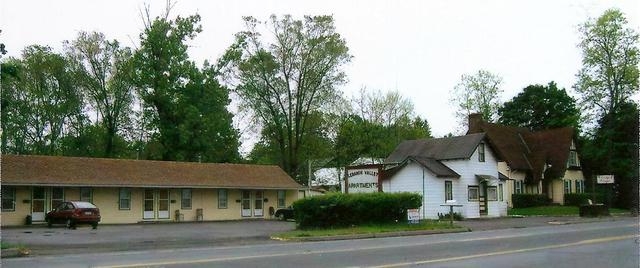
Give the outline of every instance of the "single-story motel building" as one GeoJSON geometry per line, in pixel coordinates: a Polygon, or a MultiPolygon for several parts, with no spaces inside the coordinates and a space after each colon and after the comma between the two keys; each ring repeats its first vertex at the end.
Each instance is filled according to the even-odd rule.
{"type": "Polygon", "coordinates": [[[0,217],[1,226],[11,226],[24,225],[29,215],[33,223],[44,223],[46,213],[63,201],[80,200],[92,202],[100,209],[102,224],[122,224],[147,222],[201,221],[252,219],[270,219],[275,209],[289,207],[296,199],[304,197],[304,187],[297,183],[278,166],[238,164],[201,163],[51,156],[23,155],[1,155],[0,180],[2,205],[0,217]]]}

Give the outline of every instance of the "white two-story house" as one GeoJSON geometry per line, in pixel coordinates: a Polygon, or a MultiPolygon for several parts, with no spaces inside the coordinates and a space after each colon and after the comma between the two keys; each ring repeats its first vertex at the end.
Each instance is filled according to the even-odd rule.
{"type": "Polygon", "coordinates": [[[497,160],[494,151],[488,143],[484,133],[477,133],[464,136],[435,139],[407,140],[401,143],[384,162],[385,167],[380,182],[382,192],[413,192],[422,195],[423,203],[420,209],[421,218],[432,219],[437,219],[439,214],[449,213],[449,207],[442,205],[449,204],[455,204],[454,211],[466,218],[493,217],[507,216],[507,203],[505,197],[505,181],[499,176],[497,160]]]}

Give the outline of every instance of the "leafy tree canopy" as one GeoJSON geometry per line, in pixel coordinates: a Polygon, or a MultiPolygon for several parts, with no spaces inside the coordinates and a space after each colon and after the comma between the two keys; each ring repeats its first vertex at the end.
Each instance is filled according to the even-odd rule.
{"type": "Polygon", "coordinates": [[[488,122],[494,122],[497,117],[498,108],[500,107],[500,95],[502,91],[500,88],[502,81],[501,77],[485,70],[480,70],[474,74],[463,74],[460,81],[452,91],[450,102],[457,107],[456,114],[461,126],[466,127],[468,123],[467,119],[470,114],[478,113],[482,114],[483,119],[488,122]]]}
{"type": "Polygon", "coordinates": [[[531,85],[524,88],[522,92],[509,101],[505,102],[498,110],[499,118],[499,122],[505,125],[525,127],[533,131],[564,127],[572,127],[578,130],[579,124],[580,112],[575,104],[575,100],[567,94],[565,89],[558,89],[556,83],[551,82],[547,85],[531,85]]]}
{"type": "Polygon", "coordinates": [[[166,13],[164,17],[157,17],[153,20],[148,19],[147,26],[141,35],[141,46],[135,53],[132,61],[133,73],[131,77],[138,88],[145,106],[152,109],[145,109],[145,114],[154,129],[146,129],[152,132],[157,129],[156,137],[161,148],[162,160],[218,162],[234,162],[239,160],[238,145],[238,132],[232,126],[232,116],[226,108],[229,103],[228,90],[218,83],[216,70],[206,62],[201,70],[189,59],[186,41],[192,39],[201,31],[200,16],[178,17],[174,20],[169,20],[166,13]]]}
{"type": "Polygon", "coordinates": [[[236,41],[227,51],[218,64],[224,72],[226,80],[233,88],[241,101],[242,108],[250,111],[261,127],[270,129],[267,139],[276,146],[280,165],[289,175],[296,178],[300,170],[301,159],[310,128],[311,115],[321,110],[330,111],[332,102],[340,98],[340,92],[335,88],[346,80],[342,67],[351,60],[345,40],[335,31],[333,16],[306,16],[301,20],[297,20],[288,15],[280,18],[273,14],[268,22],[261,22],[252,17],[244,17],[246,31],[236,33],[236,41]],[[262,36],[263,31],[271,34],[268,38],[262,36]],[[266,31],[259,27],[266,26],[266,31]]]}
{"type": "Polygon", "coordinates": [[[582,39],[578,46],[582,50],[583,58],[583,66],[577,75],[577,82],[574,87],[581,96],[582,103],[594,114],[602,116],[611,113],[616,113],[620,106],[629,101],[631,96],[639,91],[638,83],[639,75],[638,67],[639,61],[638,54],[639,50],[638,45],[639,34],[628,26],[628,22],[623,13],[616,9],[606,10],[599,18],[590,20],[584,23],[580,28],[582,39]]]}
{"type": "Polygon", "coordinates": [[[104,147],[99,150],[103,152],[100,156],[107,157],[115,157],[117,135],[122,133],[124,127],[130,123],[130,118],[134,96],[134,90],[128,76],[130,72],[128,62],[131,56],[131,51],[127,48],[121,48],[116,40],[108,41],[102,33],[94,32],[79,32],[75,40],[65,42],[68,55],[72,61],[77,83],[93,110],[99,114],[97,121],[102,125],[101,129],[105,131],[104,135],[100,135],[104,147]]]}

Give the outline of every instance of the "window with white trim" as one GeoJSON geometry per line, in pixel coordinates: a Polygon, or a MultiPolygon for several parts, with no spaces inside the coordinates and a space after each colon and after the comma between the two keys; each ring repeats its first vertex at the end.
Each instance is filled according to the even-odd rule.
{"type": "Polygon", "coordinates": [[[445,184],[444,190],[445,202],[451,200],[453,200],[453,196],[452,181],[448,181],[448,180],[444,182],[445,184]]]}
{"type": "Polygon", "coordinates": [[[1,189],[1,211],[15,211],[16,192],[15,187],[11,186],[2,186],[1,189]]]}
{"type": "Polygon", "coordinates": [[[517,194],[522,194],[523,192],[523,182],[519,180],[515,180],[514,183],[514,193],[517,194]]]}
{"type": "Polygon", "coordinates": [[[192,190],[190,189],[182,189],[181,192],[181,209],[191,209],[192,207],[192,190]]]}
{"type": "Polygon", "coordinates": [[[52,188],[51,189],[51,203],[50,207],[52,208],[56,208],[57,207],[62,203],[64,202],[64,188],[60,187],[54,187],[52,188]]]}
{"type": "Polygon", "coordinates": [[[278,208],[284,208],[286,205],[286,194],[285,190],[278,190],[277,193],[277,204],[278,208]]]}
{"type": "Polygon", "coordinates": [[[479,199],[479,187],[477,186],[468,186],[468,201],[478,201],[479,199]]]}
{"type": "Polygon", "coordinates": [[[572,191],[572,181],[570,180],[564,180],[564,193],[571,193],[572,191]]]}
{"type": "Polygon", "coordinates": [[[92,189],[90,188],[80,188],[80,199],[81,201],[90,202],[92,203],[92,189]]]}
{"type": "Polygon", "coordinates": [[[585,189],[584,180],[576,180],[575,183],[576,193],[584,193],[585,189]]]}
{"type": "Polygon", "coordinates": [[[220,209],[224,209],[228,208],[228,190],[226,189],[218,189],[218,208],[220,209]]]}
{"type": "Polygon", "coordinates": [[[484,143],[480,143],[478,147],[478,161],[481,162],[485,162],[485,145],[484,143]]]}
{"type": "Polygon", "coordinates": [[[487,200],[490,201],[497,201],[498,199],[497,187],[495,186],[488,186],[487,189],[487,200]]]}
{"type": "Polygon", "coordinates": [[[119,193],[119,210],[130,210],[131,208],[131,189],[129,188],[120,188],[119,193]]]}
{"type": "Polygon", "coordinates": [[[578,157],[577,151],[574,143],[572,142],[570,149],[568,161],[567,159],[567,167],[580,167],[580,163],[578,157]]]}

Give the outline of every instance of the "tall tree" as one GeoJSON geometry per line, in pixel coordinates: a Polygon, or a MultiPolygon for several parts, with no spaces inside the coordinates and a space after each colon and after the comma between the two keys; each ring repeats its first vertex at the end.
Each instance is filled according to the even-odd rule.
{"type": "Polygon", "coordinates": [[[414,110],[413,104],[409,99],[404,97],[397,91],[389,91],[383,94],[381,91],[369,91],[362,87],[358,95],[353,101],[354,109],[359,113],[360,117],[372,123],[376,123],[386,126],[390,126],[403,119],[412,117],[414,110]]]}
{"type": "Polygon", "coordinates": [[[413,118],[405,117],[400,119],[393,124],[388,126],[375,122],[365,120],[357,115],[351,115],[343,119],[340,124],[334,147],[335,153],[335,164],[339,167],[344,167],[360,157],[385,158],[391,153],[398,144],[405,140],[420,139],[431,138],[430,128],[427,121],[417,117],[413,118]]]}
{"type": "Polygon", "coordinates": [[[522,92],[509,101],[505,102],[498,110],[500,124],[525,127],[533,131],[571,126],[572,127],[579,130],[579,124],[580,112],[575,104],[575,100],[567,94],[566,89],[558,89],[556,83],[550,82],[547,86],[539,85],[530,85],[524,88],[522,92]]]}
{"type": "Polygon", "coordinates": [[[77,130],[86,124],[86,119],[82,112],[83,103],[72,74],[71,73],[68,59],[54,52],[48,47],[34,45],[23,49],[22,60],[10,59],[11,65],[17,68],[17,76],[11,79],[2,79],[3,117],[3,136],[8,136],[3,141],[4,152],[11,153],[57,155],[64,154],[61,143],[62,138],[66,135],[74,135],[77,130]]]}
{"type": "Polygon", "coordinates": [[[628,102],[631,96],[639,91],[638,82],[639,75],[638,66],[639,62],[638,57],[638,43],[639,35],[630,27],[622,12],[616,9],[610,9],[597,19],[588,20],[579,29],[583,39],[578,46],[582,51],[583,57],[582,62],[583,66],[577,75],[577,82],[574,87],[581,96],[583,104],[591,110],[595,115],[604,116],[610,113],[617,113],[618,108],[624,103],[628,102]]]}
{"type": "Polygon", "coordinates": [[[617,187],[616,206],[630,208],[637,216],[638,206],[638,106],[631,97],[639,92],[638,45],[639,35],[630,26],[621,11],[614,9],[606,10],[598,19],[590,19],[579,28],[583,38],[578,46],[583,52],[583,67],[577,75],[578,80],[575,86],[576,91],[580,94],[583,105],[589,109],[590,115],[589,121],[594,123],[595,127],[584,146],[584,160],[588,163],[587,168],[593,174],[615,174],[615,183],[617,187]]]}
{"type": "MultiPolygon", "coordinates": [[[[3,44],[5,43],[0,42],[0,56],[5,55],[7,53],[6,48],[7,47],[3,44]]],[[[3,30],[0,30],[0,35],[2,31],[3,30]]]]}
{"type": "Polygon", "coordinates": [[[200,16],[178,17],[174,20],[168,20],[168,10],[164,17],[157,17],[152,20],[147,16],[146,28],[140,36],[141,46],[135,53],[132,61],[133,71],[132,78],[139,91],[146,108],[144,110],[156,129],[146,130],[155,132],[161,148],[162,160],[218,162],[234,162],[239,160],[238,145],[238,133],[232,126],[232,116],[226,108],[229,103],[228,90],[218,83],[216,70],[207,63],[201,70],[189,59],[186,41],[192,39],[201,31],[200,16]]]}
{"type": "Polygon", "coordinates": [[[456,85],[452,91],[450,102],[457,107],[456,115],[462,126],[466,126],[468,115],[475,113],[480,113],[485,121],[489,122],[493,122],[497,119],[498,109],[500,106],[500,96],[502,92],[500,86],[502,82],[502,78],[485,70],[480,70],[474,74],[462,74],[460,82],[456,85]]]}
{"type": "Polygon", "coordinates": [[[587,137],[584,142],[583,148],[583,156],[586,175],[590,178],[598,174],[611,174],[615,175],[615,188],[614,205],[623,208],[630,208],[637,216],[638,210],[638,183],[640,183],[638,176],[638,157],[639,149],[638,145],[639,129],[639,116],[638,105],[633,102],[627,102],[621,104],[616,112],[608,114],[599,121],[599,126],[593,135],[587,137]]]}
{"type": "Polygon", "coordinates": [[[104,146],[102,157],[113,157],[115,140],[122,127],[128,124],[132,108],[133,96],[133,87],[128,78],[129,73],[128,64],[131,54],[129,48],[121,48],[117,40],[108,41],[103,34],[96,32],[80,32],[77,38],[71,42],[65,42],[69,54],[75,61],[76,74],[80,86],[92,107],[98,114],[97,120],[104,130],[104,146]]]}
{"type": "Polygon", "coordinates": [[[333,18],[329,16],[305,16],[303,20],[294,20],[289,14],[280,19],[273,14],[269,21],[264,23],[273,36],[263,40],[259,26],[264,24],[252,17],[244,17],[246,30],[236,34],[236,41],[226,52],[219,64],[225,68],[228,82],[235,87],[235,91],[241,99],[242,106],[250,109],[262,126],[272,130],[270,139],[277,143],[281,167],[295,179],[299,173],[300,158],[307,131],[309,130],[309,115],[324,108],[327,109],[328,105],[340,95],[336,86],[345,82],[345,75],[341,67],[351,59],[345,41],[335,30],[333,18]]]}

